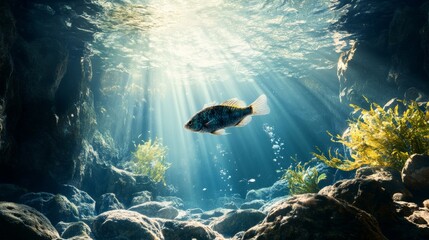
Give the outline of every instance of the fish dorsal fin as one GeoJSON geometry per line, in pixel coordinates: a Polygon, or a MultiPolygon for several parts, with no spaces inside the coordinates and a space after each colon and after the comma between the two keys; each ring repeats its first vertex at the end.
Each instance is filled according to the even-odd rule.
{"type": "Polygon", "coordinates": [[[240,122],[235,125],[238,127],[242,127],[248,124],[252,119],[252,117],[250,116],[248,116],[246,117],[240,121],[240,122]]]}
{"type": "Polygon", "coordinates": [[[203,109],[210,107],[215,106],[217,103],[213,101],[213,102],[208,103],[204,104],[203,109]]]}
{"type": "Polygon", "coordinates": [[[230,99],[220,104],[220,105],[224,106],[237,107],[241,108],[246,107],[246,106],[245,102],[236,98],[231,98],[233,99],[230,99]]]}

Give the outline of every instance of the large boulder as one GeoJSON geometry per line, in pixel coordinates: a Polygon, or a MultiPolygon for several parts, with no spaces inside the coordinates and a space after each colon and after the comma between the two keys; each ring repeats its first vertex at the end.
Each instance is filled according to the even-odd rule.
{"type": "Polygon", "coordinates": [[[374,180],[380,183],[380,185],[391,197],[396,193],[401,193],[404,199],[408,199],[412,197],[412,195],[408,189],[404,185],[401,178],[401,174],[398,170],[390,168],[376,167],[363,167],[356,170],[355,178],[358,178],[374,180]]]}
{"type": "Polygon", "coordinates": [[[416,194],[421,198],[425,199],[429,198],[429,156],[420,154],[414,154],[407,160],[402,170],[402,179],[406,187],[411,191],[416,194]]]}
{"type": "Polygon", "coordinates": [[[285,180],[277,180],[272,186],[258,189],[254,189],[250,190],[246,193],[245,201],[248,202],[255,200],[272,200],[272,199],[285,196],[289,194],[289,190],[287,186],[287,181],[285,180]]]}
{"type": "Polygon", "coordinates": [[[59,222],[56,226],[56,228],[61,235],[62,239],[84,240],[88,240],[93,238],[91,238],[92,233],[90,227],[85,223],[80,221],[78,222],[69,223],[59,222]]]}
{"type": "Polygon", "coordinates": [[[240,207],[240,209],[260,209],[266,202],[263,200],[251,200],[253,201],[243,203],[240,207]]]}
{"type": "Polygon", "coordinates": [[[58,188],[58,193],[64,195],[71,202],[76,206],[79,212],[79,215],[80,219],[84,219],[92,217],[95,215],[95,205],[96,203],[94,199],[87,193],[71,185],[63,185],[58,188]]]}
{"type": "Polygon", "coordinates": [[[282,239],[309,240],[328,239],[351,240],[358,239],[365,240],[369,239],[376,240],[387,240],[381,231],[376,220],[369,214],[347,203],[328,196],[313,194],[304,194],[302,195],[297,195],[279,203],[272,208],[263,222],[246,231],[242,239],[251,239],[260,240],[264,239],[277,240],[282,239]]]}
{"type": "Polygon", "coordinates": [[[132,195],[132,199],[130,205],[131,206],[133,206],[147,202],[152,201],[152,193],[148,191],[142,191],[140,192],[135,193],[132,195]]]}
{"type": "Polygon", "coordinates": [[[0,202],[0,236],[2,236],[2,239],[23,239],[46,240],[57,239],[60,237],[58,233],[47,218],[35,209],[25,205],[7,202],[0,202]]]}
{"type": "Polygon", "coordinates": [[[105,211],[115,210],[124,209],[124,207],[122,203],[117,199],[114,193],[107,193],[102,195],[101,195],[100,199],[97,201],[96,205],[96,209],[98,213],[107,212],[105,211]]]}
{"type": "Polygon", "coordinates": [[[77,207],[72,203],[64,196],[59,194],[55,195],[48,193],[42,192],[37,193],[28,193],[20,197],[20,202],[36,209],[42,213],[50,220],[53,225],[61,221],[69,222],[73,222],[79,220],[79,213],[77,207]]]}
{"type": "Polygon", "coordinates": [[[155,192],[155,190],[161,190],[165,188],[162,185],[158,186],[145,176],[137,175],[127,171],[119,169],[113,166],[106,164],[93,163],[90,167],[86,168],[82,182],[81,189],[87,192],[97,200],[102,195],[106,193],[114,193],[120,202],[124,203],[127,207],[129,205],[136,192],[146,191],[155,192]]]}
{"type": "Polygon", "coordinates": [[[320,190],[319,194],[328,196],[343,200],[354,206],[359,208],[371,214],[377,218],[384,219],[388,219],[392,220],[395,219],[395,207],[390,195],[385,190],[380,183],[375,180],[367,179],[353,179],[341,180],[332,185],[326,187],[320,190]]]}
{"type": "Polygon", "coordinates": [[[165,240],[176,240],[180,239],[187,240],[195,239],[202,240],[222,240],[224,239],[221,235],[202,223],[194,221],[188,221],[166,220],[162,220],[162,230],[165,240]]]}
{"type": "Polygon", "coordinates": [[[363,210],[375,217],[378,221],[382,230],[387,237],[391,237],[398,234],[397,229],[391,227],[393,224],[399,221],[399,217],[396,212],[395,206],[392,199],[391,195],[383,188],[381,183],[376,180],[356,178],[357,179],[341,180],[330,186],[325,187],[319,191],[319,194],[325,195],[346,201],[350,204],[363,210]]]}
{"type": "Polygon", "coordinates": [[[232,211],[220,217],[211,223],[211,227],[216,231],[222,234],[227,237],[232,237],[238,232],[247,230],[260,222],[265,218],[265,214],[259,211],[251,209],[246,210],[242,210],[232,211]]]}
{"type": "Polygon", "coordinates": [[[137,205],[130,208],[127,210],[134,211],[135,211],[145,215],[149,217],[156,217],[169,219],[173,219],[178,216],[179,212],[175,207],[173,207],[171,202],[160,202],[150,201],[152,202],[148,202],[137,205]]]}
{"type": "Polygon", "coordinates": [[[143,215],[133,211],[123,210],[113,210],[101,214],[97,216],[93,223],[93,233],[97,239],[111,240],[122,239],[134,239],[157,240],[164,240],[161,229],[160,224],[143,215]]]}

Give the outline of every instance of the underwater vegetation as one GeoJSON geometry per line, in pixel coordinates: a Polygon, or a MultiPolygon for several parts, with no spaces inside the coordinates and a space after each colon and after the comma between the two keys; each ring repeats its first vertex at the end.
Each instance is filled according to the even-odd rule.
{"type": "Polygon", "coordinates": [[[166,162],[167,148],[162,144],[160,140],[156,138],[154,141],[150,139],[142,144],[138,145],[135,152],[133,153],[133,157],[130,166],[134,173],[145,175],[155,182],[163,182],[165,185],[165,174],[167,170],[170,166],[170,163],[166,162]]]}
{"type": "Polygon", "coordinates": [[[292,195],[308,193],[317,193],[320,189],[318,184],[327,177],[325,173],[319,174],[318,168],[308,166],[308,162],[303,164],[302,165],[300,161],[295,167],[291,166],[286,170],[281,178],[282,180],[286,180],[289,190],[292,195]]]}
{"type": "Polygon", "coordinates": [[[353,118],[348,121],[348,127],[343,135],[332,136],[332,141],[340,143],[349,150],[350,159],[336,151],[333,155],[329,149],[327,157],[322,153],[313,153],[315,157],[331,167],[346,171],[353,170],[365,165],[372,166],[391,167],[400,171],[403,167],[406,160],[414,153],[425,154],[429,154],[429,112],[427,111],[429,103],[422,104],[415,101],[396,100],[396,104],[392,104],[395,99],[388,102],[384,108],[374,102],[370,103],[369,109],[365,109],[359,106],[351,104],[350,106],[354,109],[353,114],[360,113],[357,117],[353,118]]]}

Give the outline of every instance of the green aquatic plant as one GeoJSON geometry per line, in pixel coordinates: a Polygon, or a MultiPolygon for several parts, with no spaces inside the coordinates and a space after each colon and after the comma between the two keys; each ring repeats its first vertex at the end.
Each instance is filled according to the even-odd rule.
{"type": "Polygon", "coordinates": [[[336,151],[333,155],[329,150],[327,157],[319,150],[320,153],[313,153],[315,157],[322,161],[329,166],[342,170],[347,171],[356,169],[362,166],[372,166],[391,167],[400,171],[403,167],[405,162],[409,156],[415,153],[429,153],[429,113],[428,111],[429,103],[424,104],[420,104],[414,101],[397,100],[397,104],[392,107],[384,108],[375,103],[370,103],[370,110],[364,109],[356,105],[351,105],[354,114],[358,114],[358,116],[348,121],[348,128],[343,135],[331,135],[332,141],[340,143],[348,149],[350,158],[340,154],[336,151]]]}
{"type": "Polygon", "coordinates": [[[309,167],[307,163],[302,165],[300,161],[295,167],[291,165],[284,173],[281,179],[286,180],[290,193],[294,195],[297,194],[310,193],[314,193],[320,190],[319,186],[319,182],[327,178],[325,173],[320,174],[316,167],[309,167]]]}
{"type": "Polygon", "coordinates": [[[166,162],[167,148],[162,144],[160,140],[156,138],[154,141],[150,140],[150,139],[142,144],[137,145],[136,151],[133,154],[133,156],[131,168],[134,173],[145,175],[155,182],[163,182],[165,186],[165,174],[167,170],[170,166],[170,163],[166,162]]]}

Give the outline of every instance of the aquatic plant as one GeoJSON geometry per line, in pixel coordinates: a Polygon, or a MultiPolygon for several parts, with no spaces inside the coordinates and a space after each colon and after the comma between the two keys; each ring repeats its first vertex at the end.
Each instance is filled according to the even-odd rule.
{"type": "MultiPolygon", "coordinates": [[[[429,103],[423,104],[413,101],[397,100],[397,104],[392,107],[384,108],[375,103],[371,103],[367,100],[370,105],[369,110],[365,109],[356,105],[351,105],[354,114],[359,113],[358,116],[348,121],[348,128],[343,135],[331,136],[333,141],[343,144],[349,150],[350,159],[340,154],[336,151],[333,155],[330,150],[327,157],[322,153],[313,153],[315,157],[322,161],[329,166],[346,171],[353,170],[365,165],[372,166],[391,167],[400,171],[404,165],[409,156],[415,153],[429,153],[429,113],[428,111],[429,103]]],[[[392,105],[392,101],[385,105],[392,105]]]]}
{"type": "Polygon", "coordinates": [[[281,179],[286,180],[290,193],[294,195],[297,194],[310,193],[314,193],[320,191],[319,185],[320,181],[326,179],[326,173],[319,174],[317,167],[307,167],[308,163],[302,165],[300,161],[295,167],[291,165],[284,173],[281,179]]]}
{"type": "Polygon", "coordinates": [[[163,146],[160,140],[156,138],[154,141],[150,140],[138,145],[135,152],[134,151],[133,156],[131,168],[135,173],[145,175],[155,182],[163,182],[165,186],[165,174],[167,170],[170,166],[170,163],[166,162],[167,147],[163,146]]]}

